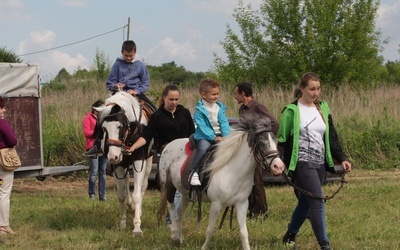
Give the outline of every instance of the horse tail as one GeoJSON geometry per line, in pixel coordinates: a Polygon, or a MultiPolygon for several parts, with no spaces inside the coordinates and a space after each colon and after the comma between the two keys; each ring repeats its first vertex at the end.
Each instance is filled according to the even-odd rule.
{"type": "Polygon", "coordinates": [[[158,209],[157,217],[158,225],[161,225],[163,218],[165,214],[165,212],[167,205],[167,194],[165,185],[162,184],[160,190],[161,191],[160,196],[159,211],[158,209]]]}

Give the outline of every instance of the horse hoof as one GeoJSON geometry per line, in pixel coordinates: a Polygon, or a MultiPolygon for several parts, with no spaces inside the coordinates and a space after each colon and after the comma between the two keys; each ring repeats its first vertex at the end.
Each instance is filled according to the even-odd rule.
{"type": "Polygon", "coordinates": [[[174,246],[175,247],[179,247],[181,244],[180,240],[178,239],[173,240],[175,239],[171,239],[173,247],[174,246]]]}
{"type": "Polygon", "coordinates": [[[137,237],[143,237],[143,232],[133,232],[133,236],[134,238],[137,237]]]}

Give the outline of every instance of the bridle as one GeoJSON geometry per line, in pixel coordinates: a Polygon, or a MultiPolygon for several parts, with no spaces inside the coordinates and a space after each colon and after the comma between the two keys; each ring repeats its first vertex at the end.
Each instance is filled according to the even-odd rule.
{"type": "MultiPolygon", "coordinates": [[[[268,150],[265,154],[261,149],[263,145],[262,144],[260,140],[257,140],[254,144],[252,149],[254,157],[257,163],[258,164],[264,166],[262,167],[269,170],[274,159],[279,158],[279,154],[278,150],[268,150]],[[269,163],[268,165],[268,161],[270,161],[269,163]]],[[[273,133],[272,130],[264,130],[258,133],[259,134],[263,132],[268,133],[268,137],[270,133],[273,133]]]]}
{"type": "MultiPolygon", "coordinates": [[[[108,138],[108,133],[107,129],[103,128],[103,132],[106,134],[105,149],[107,155],[108,149],[111,146],[120,147],[124,150],[127,144],[126,141],[131,130],[130,129],[129,121],[125,115],[125,111],[122,110],[118,112],[113,114],[108,115],[104,118],[107,120],[113,120],[115,119],[112,118],[117,117],[116,121],[117,120],[121,122],[121,126],[119,128],[119,135],[118,139],[108,138]],[[124,117],[121,119],[119,119],[119,116],[124,117]]],[[[122,149],[121,152],[123,151],[122,149]]]]}
{"type": "MultiPolygon", "coordinates": [[[[128,156],[131,154],[127,150],[129,147],[129,138],[136,136],[140,137],[142,133],[142,129],[140,123],[142,117],[143,109],[141,104],[140,107],[139,118],[137,115],[134,108],[133,111],[137,122],[130,123],[126,115],[124,110],[119,111],[115,113],[107,115],[103,120],[114,121],[112,120],[118,121],[122,124],[119,128],[119,134],[118,139],[108,138],[108,131],[103,127],[103,131],[106,136],[104,150],[106,155],[110,146],[121,147],[121,156],[128,156]]],[[[133,163],[134,171],[139,172],[143,171],[144,165],[144,160],[139,171],[136,167],[133,163]]],[[[129,170],[129,164],[123,177],[120,179],[125,178],[129,170]]]]}

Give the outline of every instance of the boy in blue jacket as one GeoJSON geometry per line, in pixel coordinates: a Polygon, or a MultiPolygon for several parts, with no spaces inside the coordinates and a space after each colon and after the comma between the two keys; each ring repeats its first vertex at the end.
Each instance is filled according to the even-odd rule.
{"type": "Polygon", "coordinates": [[[110,71],[109,75],[107,79],[106,85],[109,90],[113,92],[118,91],[124,91],[134,96],[136,96],[152,107],[154,112],[157,109],[151,101],[146,97],[145,93],[148,89],[150,85],[150,79],[148,71],[144,63],[141,61],[136,53],[136,46],[135,42],[131,40],[128,40],[123,43],[121,51],[122,56],[121,58],[117,58],[110,71]]]}
{"type": "MultiPolygon", "coordinates": [[[[117,58],[110,71],[106,84],[107,89],[114,93],[118,91],[123,91],[137,97],[144,102],[144,108],[151,113],[155,112],[157,109],[153,103],[149,100],[145,94],[150,85],[150,77],[147,68],[143,62],[141,61],[136,53],[136,45],[134,41],[130,40],[123,41],[121,52],[122,58],[117,58]]],[[[86,151],[83,155],[89,157],[100,156],[102,153],[100,146],[101,139],[103,134],[98,124],[95,129],[95,142],[92,148],[86,151]]]]}
{"type": "Polygon", "coordinates": [[[194,135],[194,139],[196,140],[197,148],[197,152],[193,160],[193,163],[190,170],[189,183],[193,186],[200,186],[201,184],[198,173],[199,173],[201,161],[209,147],[213,144],[219,141],[230,133],[230,126],[226,114],[226,106],[218,100],[220,91],[220,87],[219,83],[212,79],[205,79],[200,82],[199,87],[199,91],[201,96],[201,100],[197,104],[194,114],[194,120],[197,126],[194,135]]]}

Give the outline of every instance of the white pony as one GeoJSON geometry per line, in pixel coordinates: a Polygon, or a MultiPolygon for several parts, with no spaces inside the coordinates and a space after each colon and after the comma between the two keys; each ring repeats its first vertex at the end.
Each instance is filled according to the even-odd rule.
{"type": "MultiPolygon", "coordinates": [[[[237,129],[218,143],[212,156],[207,164],[207,168],[202,171],[209,177],[207,188],[203,195],[203,200],[211,202],[207,232],[207,237],[201,249],[206,249],[214,231],[216,221],[221,210],[229,206],[235,206],[243,249],[250,249],[246,220],[246,214],[248,207],[248,200],[253,184],[254,172],[257,164],[262,164],[270,169],[274,175],[280,175],[284,169],[284,164],[280,158],[277,149],[277,140],[271,130],[270,120],[266,117],[256,116],[247,116],[242,118],[237,129]]],[[[181,179],[181,167],[187,157],[185,150],[189,139],[177,139],[166,145],[161,155],[159,165],[159,173],[162,186],[160,207],[158,215],[159,219],[167,204],[172,223],[171,228],[171,237],[174,244],[183,244],[182,225],[186,209],[190,201],[189,196],[189,190],[185,188],[185,179],[181,179]],[[178,218],[175,218],[173,197],[176,189],[182,194],[178,211],[178,218]]]]}
{"type": "Polygon", "coordinates": [[[131,95],[125,92],[117,92],[105,101],[105,105],[100,111],[99,121],[102,125],[103,132],[103,138],[101,143],[103,152],[107,155],[108,161],[111,165],[113,169],[113,174],[117,187],[117,192],[120,208],[120,228],[126,228],[126,208],[133,212],[134,210],[134,217],[133,221],[134,227],[133,232],[133,236],[144,236],[141,227],[142,202],[148,183],[148,178],[151,170],[152,162],[152,158],[150,151],[153,141],[147,145],[137,150],[131,155],[125,155],[125,148],[131,145],[140,135],[143,129],[147,124],[147,119],[143,113],[141,105],[137,99],[131,95]],[[133,163],[134,172],[134,190],[132,195],[130,194],[129,183],[129,166],[133,163]]]}

